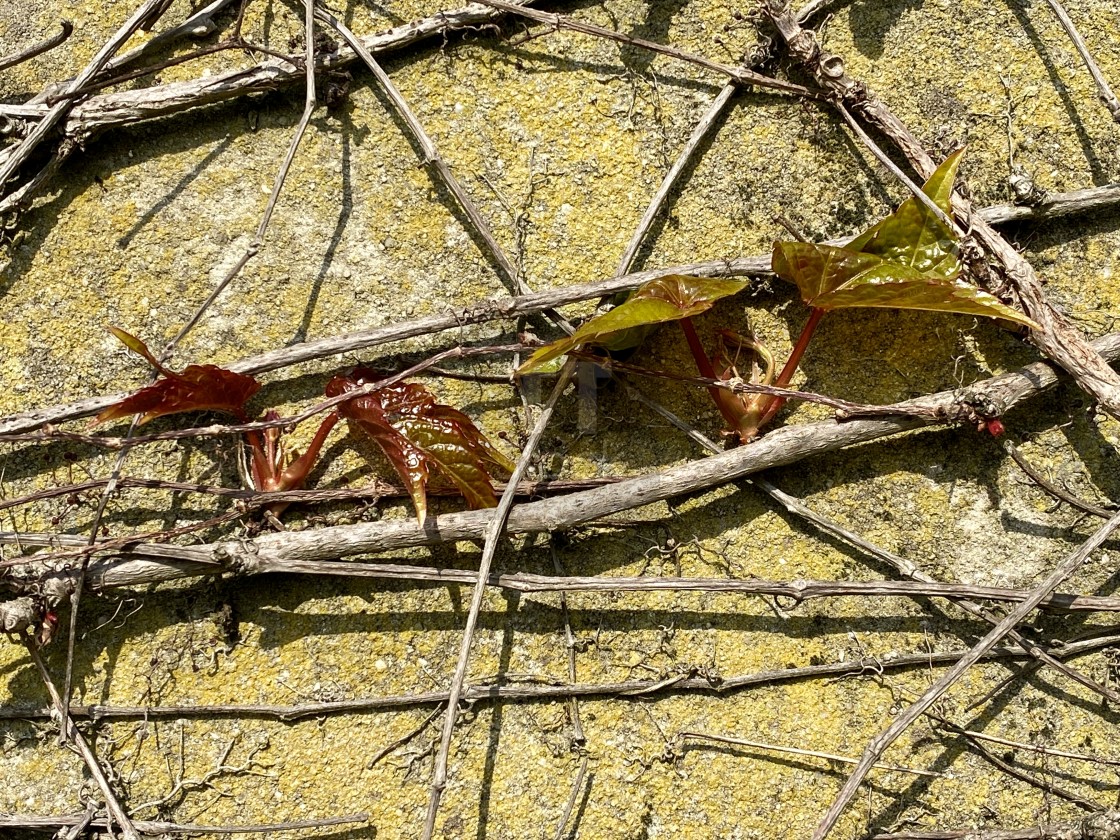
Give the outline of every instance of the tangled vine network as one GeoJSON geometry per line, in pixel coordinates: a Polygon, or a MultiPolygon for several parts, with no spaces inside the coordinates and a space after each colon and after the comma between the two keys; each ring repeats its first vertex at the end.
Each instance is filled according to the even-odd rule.
{"type": "Polygon", "coordinates": [[[613,0],[567,7],[485,0],[457,8],[350,0],[149,0],[139,5],[38,1],[0,9],[0,564],[0,621],[10,641],[0,661],[0,827],[4,836],[584,837],[1120,838],[1115,532],[1119,524],[1120,298],[1111,279],[1120,257],[1120,20],[1111,2],[813,0],[807,4],[613,0]]]}

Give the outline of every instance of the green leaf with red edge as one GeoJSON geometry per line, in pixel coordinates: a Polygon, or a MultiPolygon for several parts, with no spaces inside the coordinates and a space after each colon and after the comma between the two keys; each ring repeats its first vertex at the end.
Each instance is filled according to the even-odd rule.
{"type": "MultiPolygon", "coordinates": [[[[450,480],[473,508],[492,507],[498,503],[491,482],[490,468],[497,467],[511,471],[515,465],[491,444],[466,415],[450,406],[437,403],[433,395],[420,385],[399,383],[360,395],[338,405],[338,413],[373,439],[380,447],[404,483],[413,501],[419,522],[423,524],[427,513],[426,487],[433,472],[450,480]]],[[[381,373],[367,368],[358,368],[350,373],[334,377],[327,386],[327,396],[337,396],[385,378],[381,373]]]]}
{"type": "Polygon", "coordinates": [[[474,424],[468,416],[453,407],[444,404],[434,403],[427,411],[427,417],[456,427],[458,432],[482,461],[510,473],[516,468],[516,464],[496,448],[474,424]]]}
{"type": "Polygon", "coordinates": [[[262,386],[255,378],[212,365],[192,365],[179,372],[172,371],[161,364],[142,341],[121,329],[110,326],[110,331],[129,348],[149,361],[164,377],[105,409],[94,420],[92,425],[123,417],[139,414],[141,425],[161,416],[188,411],[221,411],[245,420],[244,405],[262,386]]]}
{"type": "Polygon", "coordinates": [[[743,290],[747,282],[726,279],[693,277],[684,275],[670,275],[647,282],[633,292],[625,302],[584,324],[572,335],[537,350],[518,370],[518,374],[526,374],[538,369],[546,363],[586,344],[606,346],[610,349],[623,349],[618,340],[623,337],[621,345],[634,346],[630,336],[622,336],[627,331],[690,317],[706,311],[718,300],[743,290]]]}
{"type": "MultiPolygon", "coordinates": [[[[915,196],[903,201],[896,211],[845,245],[846,249],[875,255],[887,261],[907,266],[923,274],[931,274],[947,278],[956,277],[960,267],[956,256],[957,242],[953,233],[932,210],[915,196]]],[[[935,171],[923,187],[923,192],[948,216],[952,216],[951,198],[956,175],[964,152],[963,148],[948,157],[935,171]]]]}
{"type": "Polygon", "coordinates": [[[796,277],[805,302],[816,308],[827,310],[862,307],[923,310],[972,315],[1006,320],[1033,328],[1037,326],[1031,319],[986,292],[958,280],[920,272],[910,267],[881,259],[877,256],[824,245],[780,241],[775,246],[773,261],[774,272],[785,278],[796,277]]]}
{"type": "Polygon", "coordinates": [[[497,503],[496,494],[491,484],[487,464],[476,449],[469,443],[459,424],[433,417],[417,416],[400,419],[393,427],[419,449],[441,474],[449,479],[464,497],[472,508],[494,507],[497,503]]]}
{"type": "MultiPolygon", "coordinates": [[[[1036,329],[1036,322],[987,293],[957,279],[960,270],[955,236],[934,212],[915,197],[911,197],[892,214],[842,247],[796,242],[775,242],[771,266],[777,275],[796,284],[805,303],[822,310],[862,307],[899,308],[973,315],[1005,320],[1036,329]]],[[[940,165],[922,190],[942,211],[950,212],[953,183],[964,150],[957,151],[940,165]]]]}

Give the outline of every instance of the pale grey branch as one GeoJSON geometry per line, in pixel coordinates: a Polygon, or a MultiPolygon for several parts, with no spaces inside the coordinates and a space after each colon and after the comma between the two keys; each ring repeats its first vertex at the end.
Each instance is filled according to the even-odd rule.
{"type": "MultiPolygon", "coordinates": [[[[945,391],[900,404],[899,411],[920,411],[915,415],[788,426],[772,431],[755,443],[651,474],[565,496],[518,505],[512,509],[506,530],[511,533],[553,532],[687,493],[707,489],[769,468],[906,431],[968,417],[968,400],[991,402],[1002,413],[1059,382],[1059,374],[1049,363],[1041,362],[977,383],[962,391],[945,391]]],[[[250,541],[231,541],[199,546],[177,546],[140,543],[129,547],[129,555],[158,560],[130,559],[99,568],[94,584],[109,587],[213,573],[215,564],[239,573],[254,573],[278,563],[327,561],[358,554],[392,551],[408,547],[482,538],[493,516],[493,510],[477,510],[430,517],[422,528],[410,519],[265,535],[250,541]],[[157,562],[164,558],[194,563],[194,573],[157,562]]],[[[1097,341],[1096,348],[1108,358],[1120,358],[1120,334],[1097,341]]],[[[58,582],[46,588],[56,597],[68,597],[67,572],[57,574],[58,582]]],[[[24,545],[60,543],[54,536],[38,541],[34,535],[18,535],[24,545]]],[[[21,573],[35,579],[54,570],[21,565],[21,573]]]]}

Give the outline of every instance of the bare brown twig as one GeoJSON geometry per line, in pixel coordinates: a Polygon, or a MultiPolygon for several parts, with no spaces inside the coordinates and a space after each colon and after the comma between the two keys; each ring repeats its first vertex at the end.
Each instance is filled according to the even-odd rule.
{"type": "MultiPolygon", "coordinates": [[[[67,719],[73,684],[73,665],[76,646],[78,619],[82,596],[85,590],[88,567],[92,553],[89,548],[97,542],[101,526],[109,501],[116,489],[116,483],[120,476],[129,450],[122,448],[117,454],[109,476],[102,490],[90,527],[85,552],[79,555],[80,562],[71,598],[62,694],[62,717],[67,719]]],[[[126,436],[131,435],[137,427],[139,418],[134,416],[131,421],[126,436]]]]}
{"type": "Polygon", "coordinates": [[[277,174],[262,217],[254,236],[239,259],[227,272],[211,293],[163,350],[159,360],[166,361],[174,349],[199,321],[208,309],[253,257],[260,251],[276,205],[295,156],[317,104],[315,80],[314,9],[314,0],[304,0],[305,12],[304,38],[305,42],[304,72],[305,82],[305,103],[303,112],[292,138],[286,155],[277,174]]]}
{"type": "MultiPolygon", "coordinates": [[[[237,826],[200,825],[148,820],[134,820],[132,824],[137,831],[152,835],[173,834],[232,835],[246,833],[270,834],[274,832],[295,831],[369,822],[369,814],[358,813],[335,817],[237,826]]],[[[0,815],[0,828],[47,830],[56,827],[69,827],[82,825],[86,814],[49,816],[24,814],[12,814],[0,815]]],[[[112,828],[113,824],[104,818],[95,816],[83,825],[104,830],[112,828]]]]}
{"type": "Polygon", "coordinates": [[[115,823],[119,826],[126,840],[140,840],[137,830],[130,818],[121,805],[104,772],[96,755],[82,734],[75,726],[69,714],[64,712],[64,699],[55,686],[52,678],[33,639],[25,635],[25,646],[50,696],[52,704],[51,715],[60,728],[64,740],[73,744],[78,751],[99,788],[105,801],[105,806],[115,823]]]}
{"type": "Polygon", "coordinates": [[[23,50],[7,56],[0,57],[0,71],[5,70],[24,62],[55,48],[69,38],[73,31],[73,24],[65,19],[60,22],[61,30],[58,34],[49,37],[23,50]]]}
{"type": "MultiPolygon", "coordinates": [[[[149,27],[167,6],[165,0],[146,0],[100,49],[78,76],[65,86],[63,93],[68,94],[80,89],[100,72],[131,36],[141,27],[149,27]]],[[[6,157],[0,167],[0,191],[4,190],[9,181],[37,147],[72,108],[72,102],[63,101],[52,106],[31,131],[6,157]]],[[[79,605],[89,558],[87,554],[82,561],[71,609],[63,690],[61,695],[60,714],[63,720],[67,720],[72,684],[73,661],[79,605]]],[[[116,479],[119,475],[125,456],[123,450],[116,460],[111,477],[101,497],[92,526],[91,541],[96,540],[97,532],[116,479]]],[[[64,725],[62,731],[64,737],[70,733],[64,725]]],[[[168,345],[168,353],[178,339],[168,345]]],[[[130,432],[137,425],[134,419],[130,432]]],[[[310,7],[307,15],[310,21],[310,7]]]]}
{"type": "MultiPolygon", "coordinates": [[[[913,580],[925,583],[935,583],[934,579],[924,573],[914,564],[904,558],[884,550],[831,520],[815,512],[793,497],[785,493],[764,478],[756,476],[748,482],[769,495],[789,512],[802,517],[824,531],[885,562],[913,580]]],[[[1028,640],[1013,629],[1007,636],[1020,645],[1040,664],[1045,664],[1111,701],[1120,703],[1120,693],[1090,678],[1056,657],[1043,647],[1028,640]]],[[[655,409],[711,453],[718,454],[720,449],[670,412],[654,405],[655,409]]],[[[995,626],[999,619],[986,608],[967,599],[956,601],[960,607],[971,614],[995,626]]]]}
{"type": "Polygon", "coordinates": [[[407,744],[414,739],[439,717],[441,709],[437,706],[425,718],[420,724],[404,735],[382,748],[369,759],[366,764],[367,769],[371,769],[385,757],[395,750],[407,744]]]}
{"type": "Polygon", "coordinates": [[[1046,747],[1036,744],[1017,741],[962,728],[945,719],[938,716],[936,720],[951,731],[971,740],[988,742],[1010,747],[1016,750],[1028,751],[1041,755],[1069,759],[1094,764],[1113,766],[1120,766],[1120,760],[1112,759],[1099,755],[1091,755],[1046,747]]]}
{"type": "Polygon", "coordinates": [[[1106,78],[1090,52],[1083,38],[1064,7],[1059,0],[1045,0],[1052,10],[1074,45],[1086,66],[1097,88],[1101,100],[1116,122],[1120,123],[1120,101],[1113,92],[1106,78]]]}
{"type": "Polygon", "coordinates": [[[1059,823],[1019,829],[992,829],[924,830],[900,832],[878,833],[872,836],[871,840],[1066,840],[1070,838],[1093,838],[1097,840],[1120,840],[1120,811],[1111,810],[1092,815],[1075,823],[1059,823]]]}
{"type": "MultiPolygon", "coordinates": [[[[422,360],[409,367],[340,395],[328,398],[295,415],[264,420],[232,424],[213,424],[208,426],[179,429],[145,435],[133,435],[131,427],[126,436],[97,436],[47,429],[40,433],[0,435],[0,442],[28,442],[43,443],[52,440],[64,440],[113,449],[125,449],[154,442],[220,435],[239,435],[243,433],[275,428],[293,427],[356,397],[390,386],[428,369],[442,361],[511,352],[523,349],[523,344],[475,347],[454,347],[422,360]]],[[[852,406],[857,411],[868,407],[852,406]]]]}
{"type": "MultiPolygon", "coordinates": [[[[952,403],[937,403],[935,399],[934,403],[922,402],[915,403],[915,410],[920,410],[924,412],[928,412],[929,416],[938,420],[945,418],[959,419],[967,414],[960,411],[961,405],[961,401],[957,401],[952,403]],[[944,412],[941,414],[937,414],[938,409],[944,412]]],[[[798,600],[808,597],[817,597],[816,593],[824,590],[813,589],[813,584],[819,582],[796,582],[791,585],[787,585],[787,589],[781,593],[798,600]]],[[[664,680],[658,681],[646,688],[642,689],[644,691],[663,690],[670,690],[678,686],[682,686],[689,683],[688,679],[673,676],[664,680]]],[[[479,520],[479,533],[485,533],[488,535],[487,546],[488,550],[496,534],[500,533],[501,526],[495,523],[500,522],[499,518],[485,521],[479,520]]],[[[307,547],[301,545],[296,547],[294,554],[297,555],[294,562],[298,564],[305,564],[304,569],[310,571],[314,565],[324,570],[330,567],[328,563],[317,563],[319,561],[299,559],[299,552],[307,547]]],[[[572,795],[569,801],[568,812],[570,811],[582,782],[583,777],[587,764],[586,758],[581,767],[578,775],[572,789],[572,795]]],[[[491,585],[496,576],[484,574],[474,574],[473,580],[468,581],[475,583],[478,589],[485,585],[491,585]]],[[[448,703],[448,717],[451,726],[453,726],[456,706],[454,700],[456,696],[453,684],[452,690],[448,692],[445,699],[449,699],[453,702],[448,703]]],[[[205,561],[199,559],[198,567],[204,567],[208,565],[210,569],[215,568],[216,561],[208,557],[205,561]]],[[[464,689],[460,697],[470,699],[476,687],[464,686],[464,689]]],[[[274,557],[276,564],[272,570],[278,570],[280,560],[289,560],[287,556],[277,553],[274,557]]],[[[464,640],[464,650],[469,653],[470,643],[470,630],[468,626],[468,631],[465,635],[464,640]]],[[[900,591],[908,586],[911,591],[918,591],[923,588],[920,586],[912,586],[907,584],[897,588],[900,591]]],[[[438,535],[438,540],[452,539],[448,532],[441,531],[438,535]]],[[[821,424],[822,434],[831,434],[834,427],[830,426],[826,429],[826,424],[821,424]]],[[[595,496],[590,499],[591,504],[595,504],[597,500],[609,499],[611,497],[605,496],[595,496]]],[[[460,664],[465,674],[466,652],[460,657],[460,664]]],[[[635,236],[634,241],[640,244],[642,236],[640,228],[635,236]]],[[[533,585],[528,581],[517,580],[514,585],[518,586],[525,585],[533,585]]],[[[575,684],[575,676],[574,671],[569,671],[569,682],[575,684]]],[[[568,813],[566,813],[558,831],[561,833],[567,820],[568,813]]],[[[977,592],[976,588],[972,588],[967,594],[971,597],[977,597],[977,592]]],[[[240,558],[234,557],[227,557],[223,554],[222,559],[224,563],[226,560],[236,561],[240,558]]],[[[554,512],[562,513],[566,510],[571,510],[561,507],[557,507],[554,512]]],[[[927,586],[928,594],[938,587],[934,585],[927,586]]],[[[711,486],[716,480],[713,476],[709,476],[710,483],[706,486],[711,486]]],[[[922,659],[923,664],[931,661],[929,657],[923,656],[922,659]]],[[[357,571],[362,564],[356,564],[352,567],[357,571]]],[[[306,348],[297,348],[297,352],[306,352],[306,348]]],[[[437,524],[437,531],[444,523],[441,518],[441,522],[437,524]]],[[[311,6],[309,1],[306,6],[309,15],[311,6]]],[[[408,329],[413,328],[413,325],[403,325],[403,328],[408,329]]],[[[679,583],[679,580],[670,579],[669,583],[679,583]]],[[[307,64],[309,69],[314,62],[308,60],[307,64]]],[[[613,584],[608,580],[604,584],[609,587],[613,584]]],[[[337,563],[338,568],[349,564],[337,563]]],[[[1015,597],[1022,597],[1022,593],[1016,593],[1015,597]]],[[[309,37],[308,42],[308,46],[310,50],[311,39],[309,37]]],[[[514,508],[514,516],[516,517],[518,509],[514,508]]],[[[511,490],[517,482],[511,482],[511,490]]],[[[582,502],[589,500],[585,497],[580,500],[582,502]]],[[[1028,392],[1024,391],[1016,398],[1021,398],[1022,394],[1028,392]]],[[[333,538],[338,535],[332,534],[328,538],[333,538]]],[[[264,570],[270,570],[265,563],[264,570]]],[[[435,817],[433,812],[432,819],[433,825],[435,817]]],[[[146,547],[137,547],[142,551],[146,547]]],[[[277,546],[272,547],[279,552],[277,546]]],[[[125,554],[126,558],[133,556],[125,554]]],[[[511,697],[514,695],[502,695],[511,697]]],[[[788,440],[795,440],[795,438],[791,438],[788,440]]],[[[884,435],[890,432],[883,432],[884,435]]],[[[121,548],[128,548],[122,545],[121,548]]],[[[406,537],[406,539],[411,539],[411,537],[406,537]]],[[[438,574],[440,570],[435,570],[438,574]]],[[[763,584],[770,583],[764,581],[763,584]]],[[[1051,374],[1046,372],[1047,376],[1051,374]]]]}
{"type": "Polygon", "coordinates": [[[486,246],[487,254],[499,268],[511,290],[516,294],[524,294],[529,290],[525,286],[518,270],[512,263],[494,236],[493,232],[476,205],[440,154],[434,143],[394,83],[372,55],[348,27],[323,9],[318,9],[317,15],[337,31],[373,74],[381,87],[400,115],[422,153],[421,164],[431,168],[453,196],[472,224],[476,233],[486,246]]]}
{"type": "Polygon", "coordinates": [[[1061,487],[1048,480],[1038,472],[1011,440],[1005,439],[1002,443],[1003,448],[1028,477],[1047,493],[1059,500],[1083,512],[1106,519],[1111,516],[1115,506],[1111,508],[1106,508],[1088,503],[1061,487]]]}
{"type": "Polygon", "coordinates": [[[719,92],[694,128],[688,140],[664,178],[633,233],[616,270],[616,276],[623,276],[630,271],[645,238],[683,172],[685,171],[697,149],[701,145],[723,113],[738,87],[737,83],[729,82],[719,92]]]}
{"type": "Polygon", "coordinates": [[[572,785],[568,799],[554,835],[554,840],[562,840],[564,833],[583,783],[587,770],[590,756],[584,755],[581,760],[580,765],[572,785]]]}
{"type": "MultiPolygon", "coordinates": [[[[409,494],[404,487],[376,478],[359,487],[332,488],[268,492],[136,477],[122,477],[115,483],[118,489],[129,488],[163,490],[175,493],[195,493],[222,497],[244,502],[248,508],[266,507],[277,502],[310,503],[377,498],[405,497],[409,494]]],[[[601,486],[623,480],[625,477],[604,476],[584,479],[548,479],[522,482],[516,492],[521,497],[540,497],[601,486]]],[[[63,496],[78,494],[106,486],[110,479],[93,479],[85,482],[51,488],[0,502],[0,511],[63,496]]],[[[428,495],[460,495],[457,490],[437,486],[428,489],[428,495]]],[[[495,489],[504,490],[505,482],[495,482],[495,489]]]]}
{"type": "MultiPolygon", "coordinates": [[[[712,733],[686,730],[678,733],[679,740],[694,739],[745,747],[755,750],[776,752],[780,754],[785,754],[819,758],[829,761],[855,765],[858,759],[827,752],[773,744],[712,733]]],[[[944,774],[902,766],[879,762],[873,767],[880,770],[888,770],[929,777],[942,777],[944,774]]]]}
{"type": "MultiPolygon", "coordinates": [[[[785,493],[761,476],[756,476],[748,482],[769,495],[788,511],[807,520],[817,527],[886,563],[914,581],[931,584],[937,583],[909,560],[884,550],[831,520],[813,511],[797,499],[785,493]]],[[[1120,703],[1120,693],[1090,678],[1056,657],[1042,646],[1032,642],[1013,630],[1007,636],[1020,645],[1040,664],[1045,664],[1107,699],[1120,703]]],[[[720,449],[669,412],[659,410],[673,424],[684,431],[710,453],[718,454],[720,449]]],[[[999,619],[984,607],[967,598],[955,602],[967,612],[995,626],[999,619]]]]}
{"type": "MultiPolygon", "coordinates": [[[[66,136],[79,142],[100,131],[174,113],[296,83],[305,76],[305,70],[281,59],[273,59],[253,66],[185,82],[176,82],[136,91],[124,91],[92,97],[73,110],[65,126],[66,136]]],[[[363,38],[363,45],[374,55],[404,49],[458,30],[474,28],[490,23],[500,15],[476,3],[462,8],[446,10],[425,18],[409,22],[363,38]]],[[[349,48],[342,48],[336,55],[319,57],[319,69],[339,69],[355,61],[357,57],[349,48]]]]}
{"type": "MultiPolygon", "coordinates": [[[[1007,774],[1058,797],[1065,799],[1091,812],[1102,812],[1104,808],[1070,791],[1055,785],[1017,767],[1009,759],[1000,756],[986,746],[983,742],[992,742],[1045,755],[1072,757],[1077,760],[1094,762],[1096,757],[1074,754],[992,737],[964,729],[931,709],[927,709],[925,715],[936,722],[944,731],[964,738],[975,752],[1007,774]]],[[[1108,764],[1120,763],[1104,760],[1108,764]]]]}
{"type": "MultiPolygon", "coordinates": [[[[822,516],[762,478],[755,477],[750,481],[781,504],[790,512],[807,520],[824,531],[854,546],[893,567],[911,580],[931,585],[938,583],[908,559],[887,551],[869,542],[857,534],[822,516]]],[[[1021,646],[1040,663],[1048,666],[1106,699],[1113,702],[1120,702],[1120,692],[1089,677],[1055,657],[1051,651],[1027,638],[1015,630],[1011,630],[1006,636],[1021,646]]],[[[957,606],[974,616],[994,626],[1001,620],[987,608],[969,599],[965,598],[956,601],[957,606]]]]}
{"type": "MultiPolygon", "coordinates": [[[[652,369],[615,360],[592,351],[575,350],[570,355],[589,360],[605,370],[628,373],[635,376],[669,380],[710,388],[718,388],[741,394],[765,394],[783,398],[789,401],[802,401],[824,405],[834,408],[842,417],[895,416],[909,413],[899,404],[882,406],[853,403],[849,401],[821,394],[748,382],[739,379],[723,380],[652,369]]],[[[909,410],[924,414],[928,409],[913,407],[909,410]]]]}
{"type": "MultiPolygon", "coordinates": [[[[568,678],[571,683],[577,682],[576,656],[576,640],[572,630],[567,597],[563,591],[560,595],[560,608],[563,625],[565,649],[567,654],[568,678]]],[[[582,748],[586,741],[586,736],[582,726],[578,698],[573,697],[569,702],[569,711],[572,728],[572,742],[574,747],[582,748]]],[[[553,565],[557,575],[565,576],[566,572],[557,552],[555,539],[550,539],[550,552],[553,565]]]]}
{"type": "Polygon", "coordinates": [[[475,0],[483,5],[553,26],[558,29],[565,29],[615,41],[661,54],[714,71],[745,85],[751,85],[816,98],[818,92],[800,85],[776,79],[739,67],[722,64],[666,45],[627,35],[565,16],[538,11],[498,0],[475,0]]]}
{"type": "Polygon", "coordinates": [[[137,61],[185,36],[197,37],[216,28],[212,17],[233,1],[231,0],[213,0],[209,4],[193,13],[181,23],[159,33],[141,45],[118,56],[107,63],[103,72],[111,73],[137,61]]]}
{"type": "Polygon", "coordinates": [[[422,836],[424,840],[430,840],[435,830],[435,823],[443,791],[447,783],[448,757],[460,699],[464,690],[471,649],[492,560],[496,552],[499,539],[505,530],[508,517],[513,505],[515,487],[525,474],[547,425],[574,372],[575,363],[569,360],[564,366],[552,393],[543,408],[517,462],[509,483],[488,520],[485,530],[483,552],[479,564],[478,578],[473,590],[457,664],[451,682],[447,709],[432,776],[429,800],[422,836]]]}
{"type": "MultiPolygon", "coordinates": [[[[606,683],[579,683],[477,685],[466,687],[461,698],[463,702],[542,702],[573,697],[647,697],[661,694],[693,692],[719,695],[759,686],[813,679],[874,675],[913,668],[927,668],[955,663],[964,655],[960,652],[893,653],[847,661],[778,669],[714,678],[710,675],[698,676],[685,672],[671,679],[634,680],[606,683]]],[[[350,714],[441,705],[449,698],[447,690],[422,693],[287,705],[273,704],[179,705],[151,706],[76,705],[70,710],[73,717],[98,721],[134,719],[143,720],[237,718],[255,716],[291,722],[327,715],[350,714]]],[[[1120,636],[1112,634],[1062,645],[1056,653],[1064,659],[1091,653],[1120,644],[1120,636]]],[[[0,719],[49,720],[50,710],[0,706],[0,719]]],[[[981,661],[1022,661],[1030,659],[1027,653],[1016,647],[992,649],[982,656],[981,661]]]]}
{"type": "MultiPolygon", "coordinates": [[[[304,0],[305,12],[305,107],[275,181],[257,231],[242,256],[226,274],[208,297],[168,343],[160,355],[160,362],[166,362],[178,345],[197,324],[211,305],[243,268],[260,250],[274,210],[296,152],[316,106],[314,34],[314,0],[304,0]]],[[[71,606],[63,698],[63,713],[68,706],[71,688],[74,648],[81,595],[85,587],[85,578],[89,557],[88,553],[83,558],[71,606]]],[[[91,543],[95,541],[109,499],[114,490],[128,452],[127,448],[122,448],[116,459],[110,479],[102,493],[91,529],[91,543]]],[[[167,4],[158,0],[148,0],[138,21],[136,15],[130,22],[133,28],[147,24],[147,28],[154,24],[154,17],[166,10],[167,4]]],[[[67,87],[67,93],[79,90],[91,76],[81,77],[67,87]]],[[[133,417],[122,447],[126,447],[138,423],[138,417],[133,417]]],[[[53,107],[52,112],[69,106],[65,102],[53,107]]],[[[6,179],[0,171],[0,186],[6,179]]]]}
{"type": "MultiPolygon", "coordinates": [[[[62,102],[49,109],[20,143],[0,156],[0,192],[6,191],[12,178],[37,147],[70,111],[72,103],[62,102]]],[[[67,92],[78,89],[99,72],[112,57],[140,26],[151,12],[163,0],[146,0],[101,48],[79,74],[66,88],[67,92]]]]}
{"type": "Polygon", "coordinates": [[[1090,812],[1099,813],[1104,811],[1103,807],[1065,788],[1041,778],[1018,767],[1011,762],[1003,758],[977,740],[965,737],[971,749],[1004,773],[1039,789],[1047,794],[1052,795],[1070,802],[1090,812]]]}

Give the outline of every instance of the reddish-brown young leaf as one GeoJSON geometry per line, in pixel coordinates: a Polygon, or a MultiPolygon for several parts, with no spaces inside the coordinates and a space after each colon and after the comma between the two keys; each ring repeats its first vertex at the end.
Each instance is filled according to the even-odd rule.
{"type": "MultiPolygon", "coordinates": [[[[514,465],[492,445],[465,414],[449,406],[437,403],[433,395],[419,384],[399,383],[361,395],[338,405],[338,414],[376,441],[401,478],[411,497],[421,525],[427,516],[426,488],[433,471],[449,479],[474,508],[493,507],[497,500],[491,483],[490,468],[499,467],[511,472],[514,465]]],[[[386,374],[367,368],[357,368],[348,374],[336,376],[327,384],[327,396],[337,396],[386,378],[386,374]]]]}
{"type": "MultiPolygon", "coordinates": [[[[254,489],[264,492],[286,491],[300,488],[311,470],[327,437],[339,419],[337,412],[331,412],[321,423],[308,448],[302,455],[288,447],[282,427],[273,427],[258,431],[246,432],[245,437],[250,453],[248,476],[254,489]]],[[[268,410],[263,418],[267,421],[275,421],[280,417],[276,411],[268,410]]],[[[278,504],[272,508],[274,515],[287,506],[278,504]]]]}
{"type": "Polygon", "coordinates": [[[231,414],[241,420],[247,419],[244,408],[245,404],[262,386],[255,378],[211,365],[192,365],[179,372],[172,371],[160,363],[142,341],[121,329],[109,326],[110,331],[130,349],[143,357],[159,371],[163,378],[103,410],[94,420],[92,426],[118,418],[139,414],[141,425],[161,416],[182,412],[212,410],[231,414]]]}

